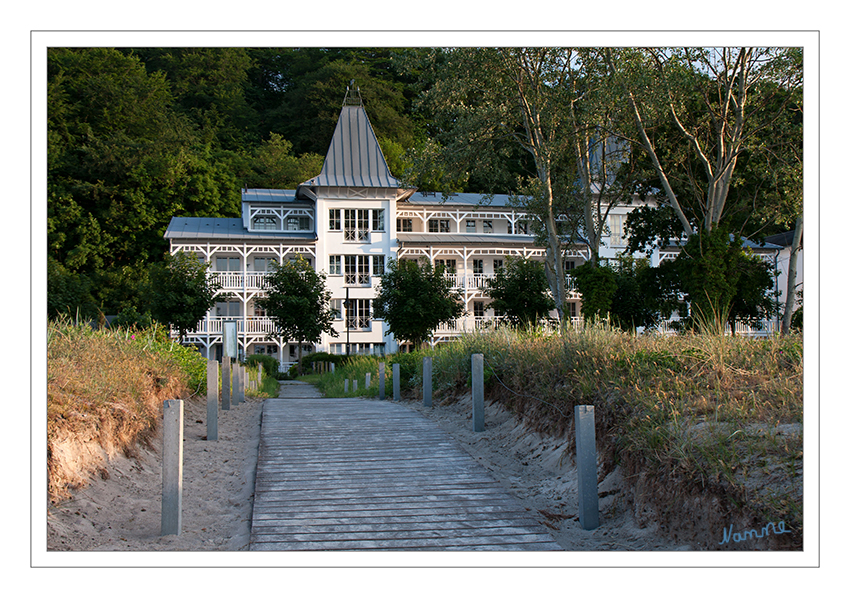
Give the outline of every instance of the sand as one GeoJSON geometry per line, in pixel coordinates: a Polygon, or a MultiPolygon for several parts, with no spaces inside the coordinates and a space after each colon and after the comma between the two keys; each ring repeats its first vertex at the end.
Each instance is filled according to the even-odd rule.
{"type": "MultiPolygon", "coordinates": [[[[251,513],[261,417],[262,399],[250,399],[219,415],[219,441],[206,441],[206,411],[205,398],[184,401],[184,433],[182,533],[178,535],[160,536],[162,490],[161,457],[158,451],[140,450],[137,458],[129,459],[122,456],[111,461],[108,468],[108,479],[96,478],[86,487],[75,491],[72,498],[48,509],[47,550],[73,551],[167,551],[246,550],[250,539],[251,513]]],[[[154,445],[161,447],[160,439],[154,445]]]]}
{"type": "MultiPolygon", "coordinates": [[[[158,451],[141,451],[135,459],[121,457],[109,463],[108,475],[75,492],[72,498],[48,509],[48,551],[242,551],[248,548],[262,405],[261,398],[248,401],[220,414],[218,442],[206,442],[205,401],[188,399],[184,406],[184,474],[182,534],[160,537],[161,467],[158,451]]],[[[691,548],[666,542],[654,527],[640,527],[625,508],[620,476],[616,470],[600,483],[600,527],[592,531],[582,530],[578,521],[575,467],[565,449],[566,439],[545,438],[524,428],[511,414],[496,404],[486,406],[485,432],[472,433],[470,396],[463,397],[450,405],[424,409],[418,401],[405,404],[435,421],[549,529],[553,537],[565,550],[678,550],[691,548]]],[[[299,383],[281,383],[281,396],[317,395],[313,388],[299,383]]]]}

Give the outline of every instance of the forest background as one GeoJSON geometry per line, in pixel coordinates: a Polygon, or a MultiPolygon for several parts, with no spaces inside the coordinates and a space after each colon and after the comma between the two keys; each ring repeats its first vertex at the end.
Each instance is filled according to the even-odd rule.
{"type": "MultiPolygon", "coordinates": [[[[292,188],[319,172],[346,90],[352,82],[362,91],[365,105],[392,172],[424,191],[449,191],[518,193],[535,167],[530,155],[518,146],[501,148],[487,168],[463,172],[463,164],[430,161],[445,130],[419,100],[436,82],[429,48],[53,48],[48,50],[48,314],[54,315],[72,310],[88,318],[143,310],[141,289],[152,265],[162,262],[168,247],[163,235],[172,216],[240,217],[241,188],[292,188]]],[[[789,220],[742,219],[734,224],[740,234],[761,236],[790,229],[789,220]]],[[[746,193],[763,184],[743,168],[739,193],[746,193]]],[[[644,155],[633,151],[630,171],[650,172],[644,155]]],[[[636,190],[658,186],[650,175],[634,182],[636,190]]]]}

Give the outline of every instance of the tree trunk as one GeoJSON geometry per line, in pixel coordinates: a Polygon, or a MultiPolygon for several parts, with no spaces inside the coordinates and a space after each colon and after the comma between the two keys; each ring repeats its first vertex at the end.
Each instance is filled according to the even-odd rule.
{"type": "Polygon", "coordinates": [[[298,374],[299,376],[303,375],[302,360],[302,343],[300,339],[298,341],[298,353],[297,351],[298,359],[298,374]]]}
{"type": "Polygon", "coordinates": [[[549,277],[550,288],[553,294],[560,322],[564,322],[565,279],[562,248],[557,229],[557,225],[554,215],[551,180],[546,169],[545,178],[541,176],[546,188],[548,210],[546,224],[548,242],[547,259],[547,266],[552,270],[549,277]]]}
{"type": "Polygon", "coordinates": [[[785,309],[781,326],[781,334],[785,335],[789,333],[796,295],[796,284],[797,256],[800,248],[803,228],[803,215],[801,214],[796,218],[795,228],[789,260],[787,285],[786,292],[785,309]]]}

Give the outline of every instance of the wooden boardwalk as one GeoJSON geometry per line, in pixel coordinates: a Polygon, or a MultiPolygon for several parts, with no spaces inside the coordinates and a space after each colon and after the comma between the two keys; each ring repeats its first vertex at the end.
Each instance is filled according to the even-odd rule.
{"type": "Polygon", "coordinates": [[[267,399],[264,405],[252,523],[250,550],[562,550],[540,524],[450,437],[433,422],[397,402],[354,399],[279,399],[267,399]]]}

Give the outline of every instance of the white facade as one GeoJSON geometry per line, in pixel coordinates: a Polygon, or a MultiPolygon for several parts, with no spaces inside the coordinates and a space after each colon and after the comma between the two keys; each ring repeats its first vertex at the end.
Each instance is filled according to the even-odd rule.
{"type": "MultiPolygon", "coordinates": [[[[199,345],[207,356],[220,358],[222,321],[237,320],[240,353],[244,356],[259,353],[275,355],[284,366],[297,360],[297,347],[269,336],[275,328],[255,302],[263,295],[263,280],[272,263],[305,257],[316,270],[327,273],[327,286],[340,317],[334,324],[338,337],[325,334],[316,345],[305,349],[335,353],[393,353],[400,349],[384,321],[372,318],[372,304],[380,284],[382,271],[390,259],[427,259],[433,264],[443,264],[464,300],[466,315],[434,332],[433,343],[445,341],[463,332],[493,325],[495,316],[484,291],[486,281],[510,255],[544,260],[545,249],[535,245],[527,215],[513,207],[507,195],[488,197],[463,193],[448,198],[404,188],[390,173],[362,106],[344,106],[320,175],[300,185],[296,190],[243,189],[242,218],[173,218],[166,233],[171,252],[192,251],[209,264],[231,298],[217,303],[195,330],[188,332],[187,342],[199,345]]],[[[612,208],[599,256],[612,259],[625,248],[622,224],[633,205],[612,208]]],[[[577,267],[590,257],[586,247],[579,246],[565,254],[567,268],[577,267]]],[[[580,312],[580,297],[567,279],[571,291],[565,311],[576,318],[580,312]]],[[[650,259],[655,266],[665,255],[657,253],[650,259]]]]}

